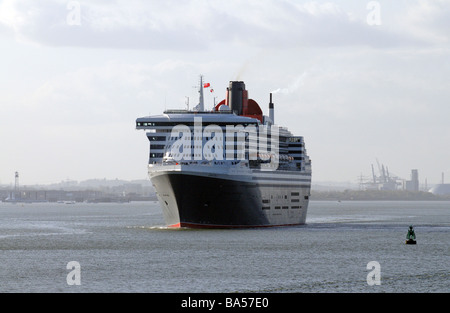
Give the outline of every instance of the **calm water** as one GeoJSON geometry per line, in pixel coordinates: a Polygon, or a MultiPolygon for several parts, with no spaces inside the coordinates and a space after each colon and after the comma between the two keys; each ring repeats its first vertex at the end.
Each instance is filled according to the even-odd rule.
{"type": "Polygon", "coordinates": [[[311,201],[306,226],[295,227],[234,230],[175,230],[165,228],[159,207],[155,202],[119,204],[0,204],[0,292],[402,292],[450,292],[450,202],[333,202],[311,201]],[[366,280],[371,270],[366,267],[371,260],[380,263],[381,276],[380,285],[370,286],[366,280]],[[66,268],[69,261],[79,261],[81,285],[68,285],[66,279],[71,270],[66,268]],[[407,228],[411,223],[415,226],[418,243],[415,247],[404,244],[407,228]]]}

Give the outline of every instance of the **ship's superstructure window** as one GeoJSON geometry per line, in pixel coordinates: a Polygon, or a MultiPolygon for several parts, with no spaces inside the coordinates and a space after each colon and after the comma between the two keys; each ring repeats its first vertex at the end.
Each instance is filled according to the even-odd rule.
{"type": "Polygon", "coordinates": [[[164,145],[157,145],[151,144],[150,147],[151,151],[153,149],[165,149],[166,146],[164,145]]]}
{"type": "Polygon", "coordinates": [[[166,137],[164,136],[148,136],[149,141],[165,141],[166,139],[166,137]]]}

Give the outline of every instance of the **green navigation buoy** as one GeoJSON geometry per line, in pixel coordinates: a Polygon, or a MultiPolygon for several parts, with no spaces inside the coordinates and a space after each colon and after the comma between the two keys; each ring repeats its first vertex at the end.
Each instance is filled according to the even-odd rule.
{"type": "Polygon", "coordinates": [[[412,225],[410,225],[406,237],[406,244],[416,244],[416,236],[412,225]]]}

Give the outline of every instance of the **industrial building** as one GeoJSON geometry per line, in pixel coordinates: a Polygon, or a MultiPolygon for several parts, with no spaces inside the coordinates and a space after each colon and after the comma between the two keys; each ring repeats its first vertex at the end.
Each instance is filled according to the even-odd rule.
{"type": "Polygon", "coordinates": [[[367,179],[361,176],[360,179],[360,189],[365,190],[387,190],[391,191],[396,190],[419,191],[419,174],[417,169],[411,169],[411,180],[406,180],[401,178],[389,172],[388,167],[383,164],[380,164],[377,159],[378,171],[378,176],[376,173],[373,164],[371,165],[372,173],[371,177],[367,179]]]}

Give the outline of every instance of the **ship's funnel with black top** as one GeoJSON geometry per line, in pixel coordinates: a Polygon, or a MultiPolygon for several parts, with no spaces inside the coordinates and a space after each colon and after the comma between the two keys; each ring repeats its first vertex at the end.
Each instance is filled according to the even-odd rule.
{"type": "Polygon", "coordinates": [[[214,111],[221,111],[226,109],[224,108],[220,108],[224,105],[228,106],[230,111],[237,115],[242,116],[258,119],[262,124],[263,120],[263,116],[262,111],[258,104],[255,100],[248,98],[248,92],[245,88],[244,82],[240,81],[230,81],[229,85],[226,92],[226,98],[219,103],[215,106],[214,111]]]}
{"type": "Polygon", "coordinates": [[[230,107],[231,111],[238,115],[242,115],[244,110],[247,106],[248,100],[248,94],[246,89],[245,91],[245,86],[244,82],[240,81],[230,81],[229,86],[227,90],[226,104],[230,107]]]}

